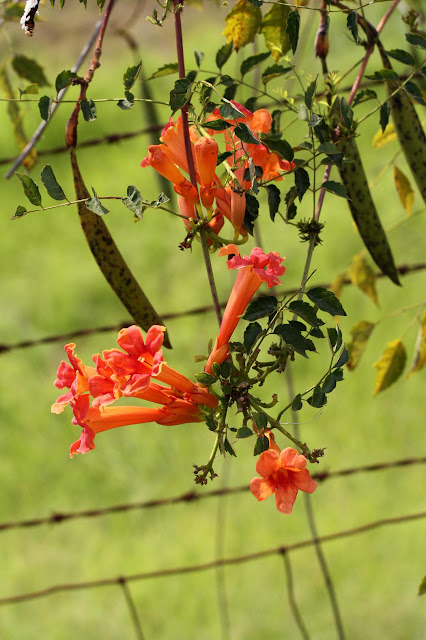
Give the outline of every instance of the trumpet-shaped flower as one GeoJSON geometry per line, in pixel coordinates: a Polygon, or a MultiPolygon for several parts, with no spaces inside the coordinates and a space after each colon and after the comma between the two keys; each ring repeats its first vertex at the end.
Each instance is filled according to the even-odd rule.
{"type": "Polygon", "coordinates": [[[216,408],[218,403],[216,397],[165,363],[161,349],[165,328],[158,325],[151,327],[144,338],[140,329],[133,325],[119,332],[117,342],[121,349],[113,349],[93,356],[96,367],[86,367],[74,353],[75,344],[65,346],[71,364],[61,362],[55,384],[60,388],[68,387],[69,391],[58,399],[51,411],[59,414],[69,403],[74,413],[73,424],[81,426],[83,430],[80,439],[71,446],[71,457],[76,453],[85,453],[94,448],[94,438],[96,433],[121,426],[154,422],[163,425],[174,425],[203,421],[202,406],[216,408]],[[119,406],[109,407],[121,396],[131,397],[163,405],[159,407],[119,406]]]}
{"type": "Polygon", "coordinates": [[[229,259],[227,263],[228,269],[238,269],[238,274],[226,307],[219,332],[215,344],[206,364],[205,371],[211,374],[214,361],[220,364],[229,356],[229,341],[243,313],[251,299],[264,281],[269,288],[281,283],[280,278],[287,270],[281,264],[285,259],[275,252],[265,254],[259,247],[255,247],[249,256],[241,257],[236,245],[231,244],[220,249],[219,256],[235,254],[233,258],[229,259]]]}
{"type": "Polygon", "coordinates": [[[275,492],[276,507],[281,513],[290,514],[299,490],[313,494],[318,484],[312,479],[309,472],[306,468],[307,460],[305,456],[299,454],[295,449],[288,447],[280,452],[271,448],[261,454],[256,465],[256,471],[261,477],[256,477],[252,479],[250,486],[251,491],[258,501],[264,500],[275,492]]]}

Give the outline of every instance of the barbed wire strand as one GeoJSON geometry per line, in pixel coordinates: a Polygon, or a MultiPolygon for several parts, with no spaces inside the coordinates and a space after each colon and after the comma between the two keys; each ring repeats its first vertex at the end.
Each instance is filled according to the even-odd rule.
{"type": "MultiPolygon", "coordinates": [[[[98,517],[118,513],[159,507],[182,503],[191,503],[204,499],[224,496],[249,491],[249,485],[242,485],[234,487],[201,492],[191,491],[172,497],[153,500],[118,504],[103,508],[64,512],[55,512],[48,516],[22,520],[9,521],[0,523],[0,533],[8,530],[41,526],[47,524],[54,525],[71,520],[98,517]]],[[[325,471],[311,474],[312,478],[320,482],[333,478],[348,476],[360,473],[378,471],[401,467],[412,466],[426,463],[426,457],[417,457],[415,458],[406,458],[388,462],[383,462],[355,467],[351,467],[335,471],[325,471]]]]}
{"type": "Polygon", "coordinates": [[[121,586],[125,600],[129,610],[136,636],[137,640],[145,640],[142,628],[134,600],[132,596],[126,580],[125,578],[119,578],[119,585],[121,586]]]}
{"type": "Polygon", "coordinates": [[[380,527],[406,523],[421,519],[426,518],[426,511],[381,519],[356,527],[324,535],[316,539],[311,538],[287,545],[259,551],[243,555],[220,559],[204,563],[144,572],[118,577],[114,577],[71,583],[56,584],[40,590],[18,594],[17,595],[0,598],[0,606],[8,605],[48,597],[58,593],[89,589],[120,584],[124,580],[128,582],[183,575],[215,569],[219,566],[230,566],[242,564],[274,555],[280,555],[309,547],[317,543],[322,543],[330,542],[367,532],[380,527]]]}
{"type": "Polygon", "coordinates": [[[304,640],[310,640],[310,637],[299,610],[295,596],[293,575],[289,553],[283,552],[282,554],[286,577],[287,591],[290,610],[304,640]]]}
{"type": "MultiPolygon", "coordinates": [[[[86,337],[96,334],[116,331],[129,326],[134,323],[128,319],[117,323],[94,328],[76,329],[72,331],[53,335],[31,340],[27,340],[9,344],[0,344],[0,355],[4,353],[19,349],[28,348],[44,344],[48,344],[56,342],[75,340],[75,338],[86,337]]],[[[193,308],[185,311],[164,313],[162,315],[163,320],[173,320],[191,316],[204,314],[214,311],[213,305],[206,305],[193,308]]],[[[400,275],[404,275],[413,273],[426,269],[426,263],[409,264],[401,265],[397,270],[400,275]]],[[[282,296],[297,293],[298,288],[292,288],[280,291],[275,295],[282,296]]],[[[352,285],[352,281],[348,278],[343,279],[343,285],[352,285]]],[[[316,285],[317,287],[330,288],[331,283],[316,285]]],[[[386,277],[381,273],[376,273],[377,278],[386,277]]],[[[226,306],[226,302],[219,303],[222,309],[226,306]]]]}

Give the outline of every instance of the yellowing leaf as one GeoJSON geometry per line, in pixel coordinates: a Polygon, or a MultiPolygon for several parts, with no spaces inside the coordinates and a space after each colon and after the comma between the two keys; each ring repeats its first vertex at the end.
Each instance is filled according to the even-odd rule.
{"type": "Polygon", "coordinates": [[[411,215],[411,212],[414,199],[414,192],[408,179],[396,165],[394,168],[394,180],[397,191],[401,202],[408,215],[411,215]]]}
{"type": "Polygon", "coordinates": [[[418,595],[422,595],[426,593],[426,575],[419,586],[418,593],[418,595]]]}
{"type": "Polygon", "coordinates": [[[376,287],[376,277],[374,272],[366,258],[361,254],[357,254],[353,258],[349,268],[349,276],[352,283],[362,291],[377,305],[378,301],[376,287]]]}
{"type": "Polygon", "coordinates": [[[414,351],[414,355],[412,364],[407,377],[411,376],[415,372],[421,370],[424,366],[426,362],[426,312],[424,312],[420,319],[420,325],[414,351]]]}
{"type": "Polygon", "coordinates": [[[389,343],[386,348],[381,357],[373,366],[377,368],[377,372],[373,396],[392,385],[401,375],[406,362],[406,350],[401,340],[397,339],[389,343]]]}
{"type": "Polygon", "coordinates": [[[343,288],[346,282],[347,277],[347,273],[346,271],[339,274],[337,275],[331,284],[329,288],[336,296],[336,297],[340,299],[342,294],[343,288]]]}
{"type": "Polygon", "coordinates": [[[383,133],[380,128],[379,131],[375,134],[373,138],[372,145],[375,148],[380,148],[391,142],[397,138],[394,128],[394,126],[391,122],[390,124],[388,124],[383,133]]]}
{"type": "Polygon", "coordinates": [[[227,38],[228,42],[233,41],[234,47],[236,51],[247,44],[253,41],[262,21],[262,14],[260,8],[253,5],[247,0],[240,0],[226,17],[226,26],[223,33],[227,38]]]}
{"type": "Polygon", "coordinates": [[[360,321],[353,326],[350,331],[351,339],[346,345],[349,355],[349,359],[347,365],[350,371],[351,370],[355,369],[367,345],[368,340],[376,324],[366,321],[360,321]]]}
{"type": "Polygon", "coordinates": [[[291,10],[291,7],[285,4],[273,4],[270,10],[266,13],[261,26],[261,32],[264,35],[266,47],[271,50],[272,56],[276,62],[292,47],[288,36],[286,32],[287,17],[291,10]]]}

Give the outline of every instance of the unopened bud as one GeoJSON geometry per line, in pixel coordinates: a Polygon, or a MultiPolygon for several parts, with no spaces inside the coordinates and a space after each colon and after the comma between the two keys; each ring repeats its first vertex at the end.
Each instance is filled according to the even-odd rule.
{"type": "Polygon", "coordinates": [[[316,57],[318,57],[324,60],[327,56],[329,48],[329,42],[328,35],[321,25],[317,32],[315,40],[315,51],[316,57]]]}

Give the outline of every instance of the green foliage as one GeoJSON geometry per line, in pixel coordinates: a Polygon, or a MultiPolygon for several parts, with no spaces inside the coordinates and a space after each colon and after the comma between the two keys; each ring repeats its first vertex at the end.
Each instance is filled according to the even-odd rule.
{"type": "Polygon", "coordinates": [[[45,165],[41,172],[41,179],[48,193],[51,198],[59,201],[68,200],[62,188],[59,184],[55,176],[51,165],[45,165]]]}
{"type": "Polygon", "coordinates": [[[49,84],[42,67],[38,63],[38,62],[23,55],[15,55],[12,60],[12,67],[19,76],[27,80],[40,86],[48,86],[49,84]]]}
{"type": "Polygon", "coordinates": [[[98,216],[102,216],[110,212],[104,207],[100,201],[92,185],[93,197],[87,199],[85,202],[87,208],[98,216]]]}
{"type": "Polygon", "coordinates": [[[16,172],[17,177],[19,178],[22,184],[24,191],[25,195],[32,204],[38,207],[42,207],[42,201],[40,193],[37,185],[31,177],[25,174],[20,173],[16,172]]]}

